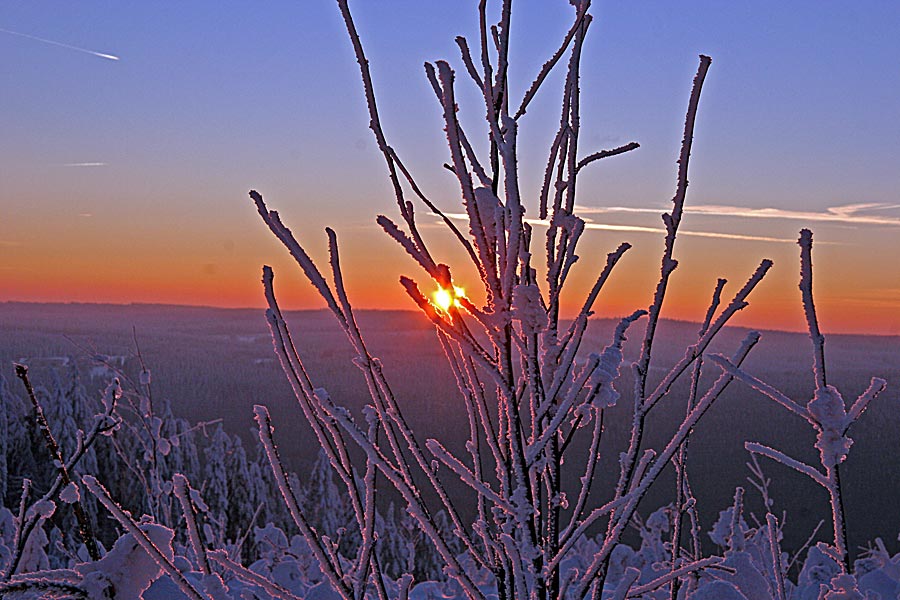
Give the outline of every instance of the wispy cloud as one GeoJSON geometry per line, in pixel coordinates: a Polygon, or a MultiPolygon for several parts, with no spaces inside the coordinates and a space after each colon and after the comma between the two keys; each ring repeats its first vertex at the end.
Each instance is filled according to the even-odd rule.
{"type": "Polygon", "coordinates": [[[65,163],[61,166],[68,167],[101,167],[109,165],[105,162],[78,162],[74,163],[65,163]]]}
{"type": "Polygon", "coordinates": [[[2,28],[0,28],[0,32],[60,47],[84,53],[108,60],[119,61],[120,57],[113,55],[94,51],[76,46],[27,34],[2,28]]]}
{"type": "MultiPolygon", "coordinates": [[[[692,205],[686,209],[688,213],[715,216],[750,218],[795,220],[815,222],[828,222],[849,225],[874,225],[894,227],[900,226],[900,216],[883,213],[900,210],[900,204],[874,203],[857,203],[826,208],[824,211],[800,211],[772,208],[753,208],[728,205],[692,205]]],[[[612,206],[614,207],[578,207],[579,214],[642,213],[659,214],[663,209],[657,208],[612,206]]]]}
{"type": "Polygon", "coordinates": [[[4,240],[0,239],[0,247],[16,247],[21,246],[21,242],[10,240],[4,240]]]}
{"type": "MultiPolygon", "coordinates": [[[[795,243],[797,239],[779,238],[772,237],[713,232],[695,231],[679,229],[678,235],[709,238],[748,241],[772,242],[783,243],[795,243]]],[[[636,226],[618,225],[611,225],[588,222],[584,225],[586,229],[632,232],[660,233],[665,234],[666,230],[662,228],[656,228],[636,226]]],[[[531,220],[527,221],[532,224],[548,225],[547,221],[531,220]]]]}
{"type": "MultiPolygon", "coordinates": [[[[744,241],[770,242],[781,243],[796,243],[796,238],[783,238],[715,232],[695,231],[679,229],[678,234],[686,236],[744,241]]],[[[587,222],[584,229],[624,232],[666,234],[666,230],[662,228],[626,225],[615,225],[587,222]]],[[[449,219],[468,221],[468,216],[464,213],[445,213],[449,219]]],[[[545,220],[533,219],[524,219],[527,223],[537,226],[549,227],[549,222],[545,220]]],[[[658,209],[652,211],[658,213],[658,209]]]]}

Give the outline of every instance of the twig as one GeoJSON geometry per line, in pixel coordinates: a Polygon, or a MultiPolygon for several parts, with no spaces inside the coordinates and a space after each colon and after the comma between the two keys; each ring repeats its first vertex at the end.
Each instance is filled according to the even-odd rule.
{"type": "Polygon", "coordinates": [[[773,567],[773,571],[776,583],[776,594],[777,600],[786,600],[786,594],[784,578],[784,574],[781,568],[780,547],[776,538],[777,534],[777,521],[774,515],[769,512],[766,516],[766,521],[768,530],[769,546],[773,567]]]}
{"type": "Polygon", "coordinates": [[[591,163],[595,161],[621,154],[634,150],[640,147],[640,144],[636,142],[632,142],[610,150],[603,150],[589,155],[577,162],[576,169],[576,173],[591,163]]]}
{"type": "Polygon", "coordinates": [[[246,568],[240,564],[230,559],[224,551],[220,550],[215,550],[208,553],[209,559],[215,562],[231,572],[240,580],[260,588],[270,595],[283,600],[301,600],[299,597],[268,579],[246,568]]]}
{"type": "Polygon", "coordinates": [[[198,567],[201,573],[206,574],[210,574],[210,568],[207,556],[206,550],[201,540],[196,519],[196,514],[192,499],[190,497],[191,490],[190,485],[186,477],[179,473],[175,473],[172,479],[173,483],[174,493],[180,504],[185,520],[188,533],[188,537],[197,560],[198,567]]]}
{"type": "MultiPolygon", "coordinates": [[[[63,487],[73,484],[66,465],[61,455],[59,447],[51,432],[50,427],[44,415],[42,407],[37,399],[33,388],[29,380],[27,366],[20,364],[15,364],[15,371],[18,378],[23,382],[35,412],[35,418],[57,471],[63,487]]],[[[73,511],[76,517],[78,524],[79,533],[91,559],[95,561],[101,558],[91,526],[80,500],[76,499],[72,504],[73,511]]]]}
{"type": "Polygon", "coordinates": [[[85,475],[83,481],[86,487],[107,509],[126,530],[131,533],[134,539],[172,580],[181,591],[192,600],[209,600],[198,591],[184,576],[173,563],[170,559],[166,557],[133,520],[112,498],[107,491],[93,476],[85,475]]]}

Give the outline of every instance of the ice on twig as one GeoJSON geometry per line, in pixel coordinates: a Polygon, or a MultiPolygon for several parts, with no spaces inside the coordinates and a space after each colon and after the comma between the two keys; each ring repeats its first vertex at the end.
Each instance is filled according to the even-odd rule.
{"type": "MultiPolygon", "coordinates": [[[[133,534],[129,533],[119,538],[107,554],[97,562],[90,562],[76,565],[75,570],[82,578],[81,586],[87,591],[90,598],[140,598],[142,594],[162,573],[163,569],[135,538],[133,534]]],[[[160,525],[152,524],[142,524],[140,529],[152,545],[157,549],[170,561],[174,558],[172,547],[173,531],[160,525]]]]}
{"type": "Polygon", "coordinates": [[[512,319],[519,322],[524,333],[529,335],[538,333],[547,327],[547,314],[542,304],[540,291],[537,285],[531,284],[518,284],[513,288],[512,319]]]}
{"type": "Polygon", "coordinates": [[[74,503],[80,500],[80,492],[76,482],[70,482],[60,493],[59,497],[61,501],[70,504],[74,503]]]}
{"type": "Polygon", "coordinates": [[[845,460],[853,441],[842,433],[846,430],[847,416],[844,401],[838,390],[830,385],[817,388],[813,399],[807,405],[807,409],[812,417],[817,421],[821,428],[817,435],[815,446],[819,451],[823,466],[831,468],[845,460]]]}

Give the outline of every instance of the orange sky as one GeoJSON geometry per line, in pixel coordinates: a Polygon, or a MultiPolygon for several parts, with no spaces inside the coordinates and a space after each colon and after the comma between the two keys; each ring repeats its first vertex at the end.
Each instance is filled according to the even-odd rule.
{"type": "MultiPolygon", "coordinates": [[[[140,226],[109,231],[94,227],[91,218],[74,219],[75,226],[54,231],[36,226],[35,239],[2,248],[8,258],[3,269],[2,295],[8,300],[102,302],[150,302],[238,307],[263,306],[259,276],[262,263],[274,265],[280,299],[287,308],[317,308],[323,305],[291,260],[246,205],[244,228],[189,236],[142,231],[140,226]],[[41,236],[53,237],[52,245],[41,236]]],[[[761,328],[799,330],[805,329],[798,291],[798,245],[791,243],[724,240],[682,236],[675,247],[679,266],[672,278],[665,308],[667,317],[685,320],[702,320],[716,277],[728,278],[727,298],[740,288],[763,257],[772,259],[776,264],[750,298],[751,305],[733,321],[737,324],[761,328]]],[[[814,277],[817,307],[824,332],[900,334],[900,290],[880,275],[897,271],[893,232],[867,231],[864,241],[858,231],[826,226],[815,236],[814,277]]],[[[649,304],[658,273],[662,234],[625,232],[590,231],[585,235],[563,308],[569,313],[578,308],[607,255],[622,240],[634,245],[620,263],[596,305],[597,316],[618,317],[649,304]]],[[[402,273],[416,278],[424,290],[432,287],[423,272],[373,224],[338,228],[350,297],[359,308],[414,308],[397,282],[402,273]]],[[[474,272],[446,234],[434,225],[423,229],[434,243],[436,256],[450,264],[457,282],[476,300],[481,298],[474,272]]],[[[286,221],[301,235],[320,267],[326,267],[325,234],[303,225],[304,219],[288,205],[281,210],[286,221]]],[[[765,229],[766,234],[789,235],[791,223],[765,229]]],[[[694,219],[687,215],[682,226],[689,231],[694,219]]]]}

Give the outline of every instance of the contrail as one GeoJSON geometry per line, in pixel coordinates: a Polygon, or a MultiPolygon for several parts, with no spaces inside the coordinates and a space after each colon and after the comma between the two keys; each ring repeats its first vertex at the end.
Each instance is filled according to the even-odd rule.
{"type": "MultiPolygon", "coordinates": [[[[797,243],[793,238],[785,238],[701,231],[679,230],[678,235],[732,240],[786,243],[797,243]]],[[[623,232],[648,233],[667,233],[666,228],[625,225],[611,225],[592,222],[586,222],[584,226],[587,229],[623,232]]],[[[465,221],[470,217],[465,213],[444,213],[449,219],[465,221]]],[[[528,224],[546,227],[550,224],[548,220],[532,219],[524,219],[528,224]]],[[[833,245],[843,245],[838,242],[819,241],[818,244],[833,245]]],[[[434,216],[439,216],[431,212],[427,214],[434,216]]]]}
{"type": "Polygon", "coordinates": [[[56,46],[81,52],[105,59],[116,61],[120,60],[119,56],[97,52],[87,49],[59,42],[39,37],[2,28],[0,28],[0,32],[9,34],[37,41],[56,46]]]}
{"type": "Polygon", "coordinates": [[[107,166],[109,163],[101,162],[82,162],[78,163],[65,163],[61,166],[66,167],[98,167],[107,166]]]}

